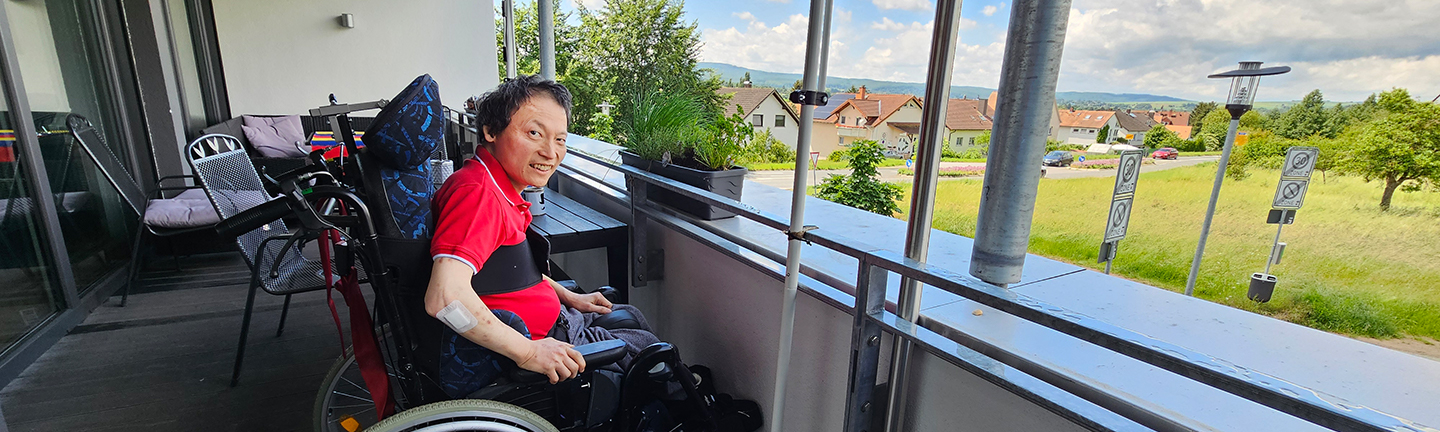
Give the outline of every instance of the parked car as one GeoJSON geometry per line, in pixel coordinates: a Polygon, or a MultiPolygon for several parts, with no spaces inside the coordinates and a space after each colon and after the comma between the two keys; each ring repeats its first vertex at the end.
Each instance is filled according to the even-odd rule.
{"type": "Polygon", "coordinates": [[[1178,150],[1173,148],[1160,148],[1152,153],[1152,159],[1178,159],[1178,150]]]}
{"type": "Polygon", "coordinates": [[[1068,166],[1074,162],[1075,158],[1070,152],[1066,151],[1056,150],[1045,155],[1042,160],[1042,165],[1047,166],[1059,166],[1063,167],[1068,166]]]}

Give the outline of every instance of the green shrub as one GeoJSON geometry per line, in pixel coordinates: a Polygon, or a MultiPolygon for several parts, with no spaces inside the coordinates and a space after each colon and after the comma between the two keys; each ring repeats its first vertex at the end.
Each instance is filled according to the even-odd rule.
{"type": "Polygon", "coordinates": [[[620,140],[619,144],[646,160],[668,161],[685,153],[686,148],[683,137],[687,130],[694,128],[696,120],[703,117],[703,106],[695,96],[677,92],[651,92],[637,95],[634,102],[628,105],[619,122],[620,140]]]}
{"type": "Polygon", "coordinates": [[[839,162],[849,161],[849,154],[847,149],[843,148],[833,152],[828,156],[827,160],[839,162]]]}
{"type": "Polygon", "coordinates": [[[852,172],[848,175],[833,175],[825,179],[816,189],[816,196],[823,199],[883,215],[890,216],[901,210],[897,202],[903,195],[903,190],[899,185],[880,182],[876,168],[884,159],[883,149],[877,142],[869,140],[860,140],[854,142],[847,151],[852,172]]]}

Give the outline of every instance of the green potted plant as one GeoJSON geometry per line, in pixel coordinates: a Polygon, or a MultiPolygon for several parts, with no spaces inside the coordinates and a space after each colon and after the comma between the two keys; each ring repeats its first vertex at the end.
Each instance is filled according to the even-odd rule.
{"type": "MultiPolygon", "coordinates": [[[[690,95],[653,92],[637,97],[621,119],[622,145],[628,150],[621,152],[622,161],[626,164],[736,200],[740,199],[747,170],[736,166],[738,158],[753,129],[737,114],[708,121],[701,103],[690,95]]],[[[699,201],[678,195],[662,188],[652,186],[646,190],[650,199],[705,220],[711,220],[735,216],[731,212],[720,210],[699,201]]]]}

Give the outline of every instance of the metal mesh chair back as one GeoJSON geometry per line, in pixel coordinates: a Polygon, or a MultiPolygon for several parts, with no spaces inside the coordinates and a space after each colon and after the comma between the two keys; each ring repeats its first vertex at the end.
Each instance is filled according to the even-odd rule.
{"type": "MultiPolygon", "coordinates": [[[[223,219],[228,218],[271,199],[248,156],[235,138],[223,135],[207,135],[192,142],[187,150],[194,170],[217,213],[223,219]],[[223,152],[211,153],[222,148],[231,148],[223,152]]],[[[256,260],[257,254],[266,238],[288,234],[288,230],[283,221],[277,221],[236,237],[237,245],[251,266],[261,263],[272,264],[279,248],[256,260]]]]}
{"type": "Polygon", "coordinates": [[[208,156],[216,155],[237,150],[244,150],[243,144],[236,138],[228,135],[220,134],[208,134],[194,140],[187,146],[187,151],[192,161],[208,156]]]}
{"type": "MultiPolygon", "coordinates": [[[[191,143],[186,153],[192,157],[191,163],[205,190],[220,217],[228,218],[271,199],[247,153],[234,137],[219,134],[203,136],[191,143]]],[[[237,237],[236,242],[247,262],[259,274],[261,286],[266,292],[279,295],[321,289],[329,285],[323,278],[323,263],[307,255],[297,245],[281,253],[291,234],[283,221],[278,220],[237,237]],[[279,265],[274,264],[278,257],[281,261],[279,265]]],[[[357,262],[360,279],[366,278],[357,262]]],[[[331,267],[335,274],[344,274],[340,269],[331,267]]]]}
{"type": "Polygon", "coordinates": [[[66,118],[66,123],[71,135],[99,169],[101,173],[115,188],[120,194],[124,201],[138,214],[144,215],[148,200],[145,193],[105,143],[103,138],[89,121],[80,115],[71,114],[66,118]]]}

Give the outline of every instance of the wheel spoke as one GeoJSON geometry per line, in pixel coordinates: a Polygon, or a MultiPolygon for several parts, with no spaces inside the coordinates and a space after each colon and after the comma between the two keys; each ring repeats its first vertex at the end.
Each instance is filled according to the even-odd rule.
{"type": "Polygon", "coordinates": [[[367,395],[372,395],[368,388],[363,385],[358,384],[346,378],[341,377],[342,380],[358,389],[362,391],[367,395]]]}
{"type": "Polygon", "coordinates": [[[334,391],[333,394],[335,394],[352,398],[358,400],[370,402],[374,401],[371,399],[357,396],[338,391],[334,391]]]}

